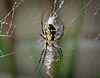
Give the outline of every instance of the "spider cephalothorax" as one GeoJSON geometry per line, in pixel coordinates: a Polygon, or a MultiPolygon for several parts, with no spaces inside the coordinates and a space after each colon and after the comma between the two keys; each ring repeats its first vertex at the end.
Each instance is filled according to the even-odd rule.
{"type": "Polygon", "coordinates": [[[45,30],[45,34],[43,28],[43,15],[42,13],[41,24],[42,30],[42,34],[37,31],[41,37],[43,37],[46,41],[46,42],[42,51],[40,57],[38,64],[34,72],[35,73],[41,61],[42,55],[43,57],[42,62],[42,64],[39,70],[40,72],[40,70],[43,65],[47,51],[47,46],[53,47],[58,51],[60,59],[60,61],[63,55],[62,54],[62,49],[54,42],[58,40],[63,36],[64,32],[64,25],[62,21],[61,21],[59,17],[59,19],[61,23],[63,26],[62,30],[63,28],[61,35],[57,35],[57,33],[56,29],[53,24],[48,24],[48,25],[45,30]],[[43,54],[44,54],[45,55],[43,55],[43,54]]]}

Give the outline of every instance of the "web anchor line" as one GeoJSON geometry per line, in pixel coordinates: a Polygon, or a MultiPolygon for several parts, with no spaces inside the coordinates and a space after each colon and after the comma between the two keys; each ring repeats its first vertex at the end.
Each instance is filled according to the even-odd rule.
{"type": "Polygon", "coordinates": [[[18,2],[14,2],[13,7],[12,8],[4,18],[0,20],[0,36],[3,37],[14,37],[12,35],[16,27],[17,26],[13,24],[13,20],[15,11],[16,9],[23,1],[22,0],[18,2]],[[3,32],[2,28],[3,30],[3,25],[9,26],[6,32],[7,33],[1,33],[3,32]],[[5,21],[7,20],[6,19],[11,15],[11,19],[9,23],[5,21]]]}
{"type": "Polygon", "coordinates": [[[14,54],[16,52],[14,52],[7,54],[4,55],[2,51],[0,49],[0,58],[1,58],[14,54]]]}

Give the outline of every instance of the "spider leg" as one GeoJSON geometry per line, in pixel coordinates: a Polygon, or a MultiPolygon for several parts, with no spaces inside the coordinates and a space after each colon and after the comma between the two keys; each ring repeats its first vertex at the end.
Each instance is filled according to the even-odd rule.
{"type": "Polygon", "coordinates": [[[61,56],[63,57],[62,50],[60,47],[59,48],[61,52],[61,56]]]}
{"type": "Polygon", "coordinates": [[[46,43],[45,45],[40,56],[40,58],[37,66],[34,72],[35,73],[41,61],[42,56],[44,52],[45,47],[46,49],[46,43]]]}
{"type": "Polygon", "coordinates": [[[42,64],[38,72],[39,73],[42,67],[45,60],[45,58],[47,51],[47,47],[48,43],[46,41],[46,46],[44,55],[43,59],[42,64]]]}
{"type": "Polygon", "coordinates": [[[42,13],[41,21],[42,33],[43,34],[44,34],[43,27],[43,16],[44,10],[42,13]]]}
{"type": "Polygon", "coordinates": [[[36,30],[41,37],[45,39],[47,38],[45,37],[47,36],[43,35],[36,30]]]}
{"type": "Polygon", "coordinates": [[[60,61],[63,56],[62,51],[62,50],[58,45],[54,44],[51,45],[59,52],[60,59],[60,61]]]}
{"type": "Polygon", "coordinates": [[[65,27],[63,23],[59,17],[59,19],[60,21],[63,26],[62,33],[60,36],[61,38],[64,34],[64,27],[65,27]]]}
{"type": "Polygon", "coordinates": [[[59,40],[64,34],[64,27],[65,27],[63,23],[59,17],[59,19],[60,21],[63,26],[62,32],[60,36],[56,36],[55,40],[59,40]]]}

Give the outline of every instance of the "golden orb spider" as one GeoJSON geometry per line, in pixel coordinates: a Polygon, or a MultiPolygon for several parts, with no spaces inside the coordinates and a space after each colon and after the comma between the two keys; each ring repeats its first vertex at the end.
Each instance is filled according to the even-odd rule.
{"type": "Polygon", "coordinates": [[[47,46],[53,47],[58,51],[60,59],[61,61],[62,55],[63,57],[62,50],[56,43],[55,45],[55,41],[59,40],[62,36],[63,38],[64,32],[64,25],[62,21],[61,21],[59,17],[59,19],[60,21],[63,26],[62,32],[61,35],[57,36],[57,33],[55,32],[57,32],[55,28],[52,24],[49,24],[46,29],[44,33],[43,26],[43,14],[42,12],[41,24],[42,30],[42,34],[37,31],[42,38],[46,40],[46,44],[45,44],[40,56],[40,58],[37,66],[34,72],[35,73],[41,61],[42,55],[44,56],[43,57],[42,64],[38,72],[38,74],[41,69],[43,65],[47,51],[47,46]],[[44,55],[42,54],[44,53],[44,55]]]}

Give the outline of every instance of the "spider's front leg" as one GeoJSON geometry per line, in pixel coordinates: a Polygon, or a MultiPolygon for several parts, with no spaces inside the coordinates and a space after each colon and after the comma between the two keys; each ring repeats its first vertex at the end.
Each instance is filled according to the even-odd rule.
{"type": "Polygon", "coordinates": [[[62,51],[62,50],[58,45],[54,44],[51,45],[59,52],[60,59],[60,61],[63,56],[62,51]]]}
{"type": "Polygon", "coordinates": [[[48,43],[46,42],[45,48],[45,52],[43,58],[42,64],[38,72],[39,73],[44,63],[46,54],[47,52],[47,47],[48,43]]]}
{"type": "MultiPolygon", "coordinates": [[[[44,51],[45,50],[45,54],[44,54],[44,57],[46,55],[46,50],[47,50],[47,43],[45,44],[40,56],[40,58],[38,64],[34,72],[35,73],[41,61],[41,58],[42,58],[44,51]],[[46,49],[46,50],[45,49],[46,49]]],[[[44,58],[43,59],[44,59],[44,58]]],[[[44,60],[43,60],[44,61],[44,60]]],[[[39,70],[40,71],[40,70],[39,70]]]]}

